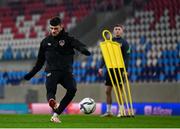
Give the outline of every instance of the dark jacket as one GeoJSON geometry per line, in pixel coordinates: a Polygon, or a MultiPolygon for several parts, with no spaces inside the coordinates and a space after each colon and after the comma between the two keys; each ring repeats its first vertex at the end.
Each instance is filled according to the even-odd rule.
{"type": "Polygon", "coordinates": [[[40,47],[37,60],[35,65],[31,71],[26,75],[23,77],[27,80],[29,80],[31,78],[41,69],[45,62],[46,60],[46,66],[45,71],[49,72],[50,71],[63,71],[72,72],[73,59],[74,53],[75,55],[74,49],[78,50],[79,51],[85,55],[89,56],[91,53],[86,49],[86,45],[85,45],[76,39],[68,35],[68,33],[63,30],[55,37],[51,35],[50,35],[43,39],[40,45],[40,47]]]}
{"type": "MultiPolygon", "coordinates": [[[[121,37],[114,37],[113,36],[112,41],[114,41],[121,44],[122,45],[121,48],[122,53],[124,61],[126,68],[128,67],[128,64],[130,52],[130,48],[127,41],[121,37]]],[[[100,66],[100,68],[104,67],[105,63],[103,59],[102,60],[100,66]]]]}

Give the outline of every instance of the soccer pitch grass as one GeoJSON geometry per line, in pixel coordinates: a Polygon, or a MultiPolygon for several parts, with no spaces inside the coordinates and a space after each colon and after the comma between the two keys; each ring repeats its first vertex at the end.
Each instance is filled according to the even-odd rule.
{"type": "Polygon", "coordinates": [[[51,123],[50,120],[51,115],[34,115],[30,114],[26,115],[9,115],[1,114],[0,117],[0,128],[141,128],[180,128],[180,116],[135,116],[135,118],[127,118],[107,117],[103,117],[92,115],[63,115],[60,117],[62,121],[62,123],[51,123]]]}

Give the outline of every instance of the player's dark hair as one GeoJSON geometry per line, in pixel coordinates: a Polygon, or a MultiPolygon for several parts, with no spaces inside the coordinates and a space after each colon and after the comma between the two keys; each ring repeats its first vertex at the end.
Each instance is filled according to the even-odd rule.
{"type": "Polygon", "coordinates": [[[121,27],[122,28],[124,32],[126,32],[125,27],[124,25],[120,24],[115,24],[113,28],[117,27],[121,27]]]}
{"type": "Polygon", "coordinates": [[[114,28],[117,27],[122,27],[120,28],[124,29],[124,26],[121,24],[116,24],[115,23],[114,28]]]}
{"type": "Polygon", "coordinates": [[[50,19],[50,25],[54,26],[58,26],[57,25],[61,24],[61,19],[57,16],[55,17],[54,17],[50,19]]]}

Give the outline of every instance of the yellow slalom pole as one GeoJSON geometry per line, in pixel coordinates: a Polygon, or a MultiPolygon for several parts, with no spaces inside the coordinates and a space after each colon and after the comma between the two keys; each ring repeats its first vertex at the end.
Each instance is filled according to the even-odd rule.
{"type": "MultiPolygon", "coordinates": [[[[124,80],[123,82],[122,75],[119,67],[118,69],[118,73],[119,73],[122,86],[122,92],[121,91],[119,83],[118,84],[118,88],[119,92],[121,95],[120,96],[122,100],[123,101],[121,101],[123,105],[122,104],[124,111],[125,116],[126,114],[126,112],[124,106],[124,102],[122,98],[122,94],[124,95],[125,103],[126,101],[126,105],[128,112],[129,117],[130,115],[129,106],[126,92],[124,86],[125,88],[124,84],[124,80]]],[[[117,58],[117,56],[114,52],[113,50],[113,53],[115,56],[116,63],[118,64],[119,58],[117,58]]],[[[122,58],[120,55],[120,60],[122,60],[122,58]]],[[[120,50],[122,49],[120,49],[119,52],[122,52],[120,50]]],[[[118,47],[120,48],[120,46],[118,47]]]]}
{"type": "Polygon", "coordinates": [[[126,106],[128,110],[128,114],[130,117],[132,113],[132,116],[134,116],[134,112],[133,109],[131,93],[129,84],[126,69],[124,63],[123,56],[122,58],[122,53],[120,48],[120,44],[112,41],[112,37],[111,33],[107,30],[104,30],[102,34],[103,37],[105,41],[100,43],[101,50],[103,55],[109,76],[112,83],[114,92],[115,92],[115,96],[117,100],[119,107],[120,107],[120,101],[122,102],[122,109],[120,108],[121,114],[122,116],[125,115],[126,115],[126,111],[124,109],[124,102],[123,98],[124,97],[126,104],[126,106]],[[112,69],[113,72],[115,77],[117,87],[115,87],[114,81],[112,77],[110,69],[112,69]],[[120,89],[120,83],[117,76],[117,72],[116,69],[117,69],[119,73],[120,79],[122,85],[122,89],[120,89]],[[106,37],[105,36],[106,31],[109,34],[110,38],[108,41],[106,37]],[[125,76],[126,88],[128,89],[125,89],[125,87],[123,77],[125,76]],[[122,76],[121,69],[122,68],[123,68],[124,76],[122,76]],[[131,112],[129,108],[129,103],[131,103],[130,104],[131,112]],[[125,92],[127,91],[128,93],[125,92]],[[120,62],[119,60],[120,58],[120,62]],[[123,97],[122,96],[123,94],[123,97]],[[129,99],[129,102],[128,101],[129,99]]]}
{"type": "MultiPolygon", "coordinates": [[[[117,72],[114,70],[113,69],[115,77],[117,84],[116,88],[117,86],[117,91],[119,94],[118,99],[120,99],[120,100],[122,103],[121,102],[122,108],[121,110],[120,105],[119,107],[120,113],[121,111],[121,116],[126,116],[126,113],[124,105],[124,101],[122,95],[122,93],[120,87],[119,81],[117,77],[117,72]]],[[[120,72],[119,72],[119,68],[116,69],[118,70],[120,77],[120,81],[121,79],[122,86],[124,86],[122,81],[122,77],[120,72]]],[[[117,63],[118,61],[114,52],[113,50],[113,54],[115,58],[116,64],[119,64],[117,63]]],[[[112,51],[113,49],[111,44],[111,46],[112,51]]]]}
{"type": "Polygon", "coordinates": [[[130,107],[131,111],[131,115],[134,116],[134,111],[132,103],[131,91],[130,88],[129,81],[128,81],[126,69],[125,70],[125,75],[127,87],[128,92],[129,96],[130,107]]]}
{"type": "MultiPolygon", "coordinates": [[[[119,81],[117,77],[117,72],[115,70],[117,69],[119,72],[119,67],[117,67],[118,65],[118,61],[116,57],[116,55],[114,51],[113,45],[117,46],[117,44],[111,43],[110,44],[108,47],[110,50],[110,47],[112,51],[112,55],[110,55],[114,58],[115,62],[114,62],[116,65],[115,69],[113,69],[114,75],[115,75],[116,83],[117,84],[115,88],[113,89],[117,91],[118,95],[119,102],[120,101],[122,102],[119,104],[119,108],[121,116],[126,116],[126,113],[124,105],[124,101],[122,95],[122,93],[120,87],[119,81]],[[122,105],[122,109],[121,107],[122,105]]],[[[104,31],[103,35],[105,32],[108,32],[111,37],[112,37],[111,33],[108,31],[104,31]]],[[[112,42],[112,39],[109,40],[112,42]]],[[[121,73],[120,75],[119,73],[120,77],[121,77],[121,73]]],[[[122,82],[122,78],[121,78],[121,82],[122,82]]],[[[119,48],[119,43],[118,46],[119,48]]]]}
{"type": "MultiPolygon", "coordinates": [[[[126,114],[124,106],[124,103],[120,89],[120,86],[119,81],[117,77],[117,72],[116,74],[115,68],[116,68],[112,62],[112,58],[114,58],[115,60],[115,65],[117,65],[117,61],[116,58],[115,58],[116,56],[113,49],[112,44],[111,42],[108,47],[107,45],[109,44],[106,44],[106,48],[109,56],[110,54],[110,49],[112,50],[113,54],[112,56],[111,54],[110,60],[113,72],[115,77],[116,83],[117,84],[115,88],[115,84],[114,84],[113,89],[115,93],[116,97],[117,96],[116,98],[118,98],[117,101],[119,101],[119,111],[120,109],[121,116],[127,115],[126,114]],[[120,104],[120,100],[121,102],[122,108],[120,108],[121,107],[120,104]]],[[[112,36],[110,32],[106,30],[104,31],[103,32],[103,36],[106,40],[105,34],[106,32],[109,33],[110,38],[109,42],[113,41],[112,40],[112,36]]],[[[112,80],[111,78],[111,82],[115,83],[114,82],[114,80],[112,80]]],[[[111,76],[111,72],[110,70],[110,74],[111,76]]]]}
{"type": "MultiPolygon", "coordinates": [[[[118,98],[118,96],[115,85],[113,79],[111,75],[110,69],[108,67],[107,70],[110,77],[110,79],[112,83],[114,92],[115,92],[115,96],[118,103],[119,108],[120,106],[120,102],[118,98]]],[[[110,41],[108,40],[107,40],[105,36],[105,32],[106,32],[108,31],[103,31],[103,37],[106,43],[106,41],[110,41]]],[[[107,48],[106,53],[107,51],[109,56],[110,54],[110,53],[108,49],[108,47],[106,44],[106,50],[107,48]]],[[[110,35],[110,40],[112,40],[112,35],[110,35]]],[[[107,66],[108,66],[106,62],[105,60],[106,67],[107,66]]],[[[111,64],[111,66],[113,66],[112,62],[111,64]]],[[[102,48],[100,45],[101,49],[102,49],[102,48]]],[[[114,72],[114,67],[113,70],[114,72]]],[[[111,60],[111,58],[109,59],[111,60]]],[[[111,62],[113,61],[109,61],[111,62]]],[[[102,52],[103,52],[103,51],[102,50],[102,52]]],[[[104,54],[103,53],[103,55],[104,55],[104,54]]]]}
{"type": "MultiPolygon", "coordinates": [[[[122,76],[121,69],[118,69],[119,75],[120,75],[120,79],[122,83],[121,82],[122,86],[122,92],[124,96],[125,101],[128,113],[129,117],[131,115],[129,106],[128,102],[128,98],[125,90],[124,79],[123,81],[122,76]]],[[[123,58],[120,53],[120,57],[117,57],[116,55],[116,61],[118,62],[119,61],[123,62],[123,58]],[[121,60],[118,60],[119,59],[121,60]]],[[[122,53],[120,48],[119,46],[118,50],[121,54],[122,53]]],[[[123,68],[125,68],[125,66],[123,63],[123,68]]]]}
{"type": "MultiPolygon", "coordinates": [[[[123,63],[124,67],[123,66],[124,72],[124,73],[126,81],[126,85],[128,93],[129,103],[130,101],[130,107],[131,111],[130,111],[132,116],[134,116],[134,111],[132,103],[132,99],[131,94],[130,87],[127,75],[126,67],[123,60],[123,57],[121,57],[121,62],[123,63]]],[[[121,51],[120,47],[119,50],[120,51],[121,51]]],[[[129,108],[128,111],[129,113],[129,108]]],[[[121,56],[122,56],[122,55],[121,54],[121,56]]],[[[125,93],[126,93],[126,92],[125,91],[125,93]]]]}

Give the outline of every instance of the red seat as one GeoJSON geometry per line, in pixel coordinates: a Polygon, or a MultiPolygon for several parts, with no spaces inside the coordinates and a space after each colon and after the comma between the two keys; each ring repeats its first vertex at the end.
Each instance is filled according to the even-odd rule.
{"type": "Polygon", "coordinates": [[[15,33],[14,35],[14,39],[21,39],[25,38],[25,35],[22,33],[15,33]]]}

